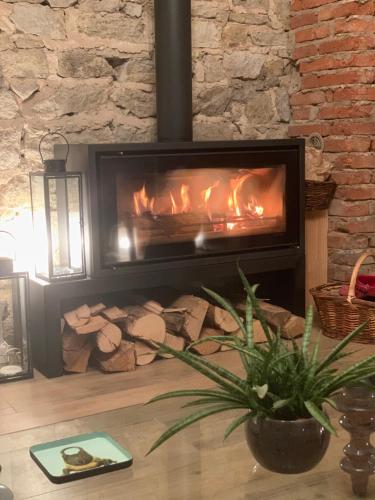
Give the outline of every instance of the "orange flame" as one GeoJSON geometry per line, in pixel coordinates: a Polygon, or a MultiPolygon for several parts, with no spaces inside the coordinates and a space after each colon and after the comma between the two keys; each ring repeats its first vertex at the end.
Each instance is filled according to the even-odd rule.
{"type": "Polygon", "coordinates": [[[149,199],[147,195],[145,185],[143,185],[142,190],[138,191],[133,194],[134,208],[137,215],[140,215],[146,211],[148,211],[152,212],[153,210],[154,205],[155,201],[155,198],[153,198],[149,199]]]}
{"type": "Polygon", "coordinates": [[[184,213],[188,212],[191,210],[191,206],[189,194],[189,186],[185,184],[181,184],[180,194],[182,202],[181,212],[184,213]]]}
{"type": "Polygon", "coordinates": [[[207,205],[212,193],[212,190],[216,188],[219,184],[220,181],[217,180],[213,185],[202,191],[201,190],[201,195],[206,205],[207,205]]]}
{"type": "Polygon", "coordinates": [[[231,212],[233,211],[234,205],[232,192],[230,195],[229,193],[228,202],[228,207],[231,212]]]}
{"type": "MultiPolygon", "coordinates": [[[[160,199],[148,197],[145,183],[139,191],[133,193],[133,197],[134,213],[139,216],[147,212],[154,214],[172,214],[187,213],[204,208],[207,215],[212,221],[212,213],[213,207],[211,207],[213,190],[219,186],[222,181],[217,179],[214,183],[207,188],[199,192],[200,197],[205,205],[199,205],[199,201],[194,196],[194,192],[191,185],[183,183],[166,193],[161,193],[160,199]],[[192,201],[194,200],[198,201],[197,206],[193,206],[192,201]]],[[[246,217],[246,215],[260,217],[264,216],[264,207],[260,205],[255,197],[244,193],[242,189],[245,182],[252,176],[252,172],[229,180],[229,187],[227,184],[227,206],[228,216],[235,217],[246,217]]],[[[237,222],[229,222],[226,224],[227,230],[232,230],[237,226],[237,222]]],[[[215,210],[217,203],[221,200],[216,197],[215,202],[215,210]]]]}
{"type": "Polygon", "coordinates": [[[177,212],[177,206],[174,198],[172,192],[170,192],[170,198],[172,206],[171,211],[172,214],[177,214],[178,210],[177,212]]]}

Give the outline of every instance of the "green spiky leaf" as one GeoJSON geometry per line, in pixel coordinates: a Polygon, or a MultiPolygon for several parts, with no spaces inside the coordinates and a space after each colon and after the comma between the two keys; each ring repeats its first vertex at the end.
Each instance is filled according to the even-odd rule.
{"type": "Polygon", "coordinates": [[[225,431],[224,436],[224,440],[226,440],[232,432],[245,422],[250,418],[251,418],[251,413],[247,413],[243,415],[232,421],[225,431]]]}
{"type": "Polygon", "coordinates": [[[312,417],[313,417],[328,431],[332,434],[336,436],[337,434],[336,430],[334,429],[329,420],[322,410],[319,409],[313,402],[309,401],[305,401],[304,403],[306,408],[312,417]]]}

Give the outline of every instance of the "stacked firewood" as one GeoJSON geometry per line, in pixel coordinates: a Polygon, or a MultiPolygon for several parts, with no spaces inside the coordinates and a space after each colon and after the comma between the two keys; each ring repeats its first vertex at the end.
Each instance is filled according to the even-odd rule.
{"type": "MultiPolygon", "coordinates": [[[[157,343],[164,343],[178,351],[182,351],[197,340],[219,335],[242,335],[237,323],[227,311],[199,297],[192,295],[184,295],[179,297],[165,309],[159,302],[138,297],[134,298],[133,305],[121,307],[107,307],[101,303],[91,306],[85,305],[64,314],[62,338],[64,366],[66,371],[81,373],[86,371],[89,363],[96,365],[99,369],[105,372],[133,371],[138,366],[150,364],[159,356],[157,343]]],[[[287,336],[295,336],[303,332],[303,319],[293,315],[284,309],[262,302],[261,306],[267,320],[271,326],[281,327],[283,334],[287,336]]],[[[209,341],[192,346],[192,351],[204,356],[229,348],[213,342],[209,341]]],[[[266,340],[259,321],[254,319],[254,337],[256,342],[262,342],[266,340]]],[[[244,305],[240,303],[235,306],[239,312],[243,312],[244,305]]],[[[166,353],[162,357],[169,357],[166,353]]]]}

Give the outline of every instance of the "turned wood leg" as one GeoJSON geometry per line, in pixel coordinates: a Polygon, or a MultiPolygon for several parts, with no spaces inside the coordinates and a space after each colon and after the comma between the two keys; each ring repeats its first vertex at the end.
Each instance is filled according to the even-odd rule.
{"type": "Polygon", "coordinates": [[[340,396],[336,399],[338,409],[344,413],[340,420],[341,425],[350,435],[350,441],[344,448],[345,457],[341,460],[340,465],[345,472],[349,473],[351,477],[353,493],[358,496],[366,496],[369,477],[375,473],[375,449],[370,442],[371,433],[375,431],[375,392],[362,387],[354,387],[350,388],[346,388],[340,396]]]}

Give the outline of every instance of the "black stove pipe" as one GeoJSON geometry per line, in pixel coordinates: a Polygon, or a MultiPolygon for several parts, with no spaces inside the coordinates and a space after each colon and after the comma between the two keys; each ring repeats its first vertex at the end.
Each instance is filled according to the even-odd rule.
{"type": "Polygon", "coordinates": [[[192,123],[192,57],[191,34],[191,0],[154,0],[155,20],[155,46],[156,80],[157,124],[158,142],[179,142],[192,141],[193,128],[192,123]]]}

